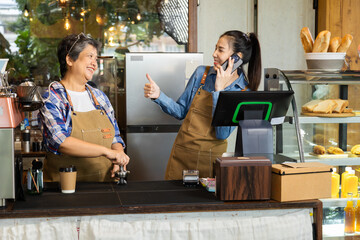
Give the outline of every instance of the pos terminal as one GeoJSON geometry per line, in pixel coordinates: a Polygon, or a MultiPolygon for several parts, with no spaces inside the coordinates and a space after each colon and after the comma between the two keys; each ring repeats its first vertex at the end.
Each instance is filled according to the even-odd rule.
{"type": "Polygon", "coordinates": [[[273,155],[273,133],[272,125],[281,124],[283,122],[294,93],[293,91],[255,91],[251,92],[225,91],[220,93],[217,105],[214,114],[212,124],[214,126],[238,126],[238,130],[235,148],[235,156],[249,156],[253,155],[257,156],[262,155],[273,155]]]}

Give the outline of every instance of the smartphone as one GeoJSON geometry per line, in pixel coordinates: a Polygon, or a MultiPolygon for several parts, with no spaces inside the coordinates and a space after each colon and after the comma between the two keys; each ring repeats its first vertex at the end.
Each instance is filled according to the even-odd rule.
{"type": "MultiPolygon", "coordinates": [[[[243,62],[241,58],[235,53],[231,55],[231,58],[234,59],[234,63],[231,73],[233,73],[243,62]]],[[[224,62],[222,66],[223,70],[226,70],[228,65],[228,60],[224,62]]]]}

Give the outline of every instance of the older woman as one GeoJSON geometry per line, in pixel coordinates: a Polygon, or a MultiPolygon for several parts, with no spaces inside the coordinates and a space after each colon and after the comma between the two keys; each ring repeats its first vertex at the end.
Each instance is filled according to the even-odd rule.
{"type": "Polygon", "coordinates": [[[39,113],[38,119],[43,131],[44,141],[48,152],[44,163],[44,181],[59,181],[59,168],[64,166],[75,165],[77,169],[77,181],[109,181],[119,169],[119,165],[127,165],[130,159],[124,152],[125,145],[120,135],[120,131],[114,116],[114,110],[107,96],[101,91],[87,84],[97,69],[97,53],[100,47],[99,42],[81,33],[78,35],[69,35],[62,40],[58,47],[58,56],[62,78],[60,82],[52,82],[44,95],[44,104],[39,113]]]}

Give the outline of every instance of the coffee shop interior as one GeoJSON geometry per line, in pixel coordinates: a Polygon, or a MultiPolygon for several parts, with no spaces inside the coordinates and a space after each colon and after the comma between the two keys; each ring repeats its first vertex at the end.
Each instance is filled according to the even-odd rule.
{"type": "MultiPolygon", "coordinates": [[[[58,0],[1,0],[0,5],[0,239],[345,239],[360,237],[360,198],[358,190],[360,176],[360,99],[356,97],[360,87],[360,16],[360,2],[356,0],[302,0],[296,1],[274,0],[58,0]],[[98,68],[90,81],[92,86],[103,91],[110,100],[130,161],[126,169],[122,168],[113,182],[76,182],[76,174],[70,189],[65,189],[62,182],[44,182],[42,166],[47,154],[42,130],[38,122],[38,114],[44,100],[42,96],[51,82],[61,80],[57,52],[58,43],[67,35],[82,33],[102,43],[97,60],[98,68]],[[262,75],[258,91],[229,94],[221,93],[213,118],[213,124],[238,126],[228,139],[227,151],[213,162],[214,176],[200,177],[197,169],[183,169],[183,180],[164,180],[166,166],[178,131],[183,122],[167,115],[149,99],[144,98],[144,84],[148,82],[145,74],[150,73],[164,92],[174,99],[179,98],[192,74],[199,65],[214,65],[213,52],[220,35],[229,30],[239,30],[245,34],[256,33],[261,47],[262,75]],[[235,121],[243,103],[261,107],[261,117],[246,120],[246,106],[241,120],[235,121]]],[[[61,176],[76,172],[76,166],[64,167],[58,172],[61,176]]]]}

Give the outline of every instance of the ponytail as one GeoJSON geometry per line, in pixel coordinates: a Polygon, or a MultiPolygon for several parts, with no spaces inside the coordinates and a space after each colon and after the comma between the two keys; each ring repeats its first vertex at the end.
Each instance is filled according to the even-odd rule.
{"type": "Polygon", "coordinates": [[[252,51],[248,67],[248,74],[249,86],[248,86],[251,90],[256,91],[260,85],[261,79],[262,66],[261,59],[261,51],[259,42],[255,34],[254,33],[250,33],[250,39],[252,46],[252,51]]]}
{"type": "Polygon", "coordinates": [[[233,31],[228,31],[221,35],[220,38],[225,36],[230,37],[230,43],[232,47],[233,53],[237,53],[241,52],[243,56],[242,59],[244,64],[249,63],[248,68],[248,74],[247,78],[249,82],[248,86],[251,90],[256,91],[260,85],[261,79],[262,64],[261,63],[261,54],[260,45],[255,33],[246,34],[240,31],[232,30],[233,31]]]}

